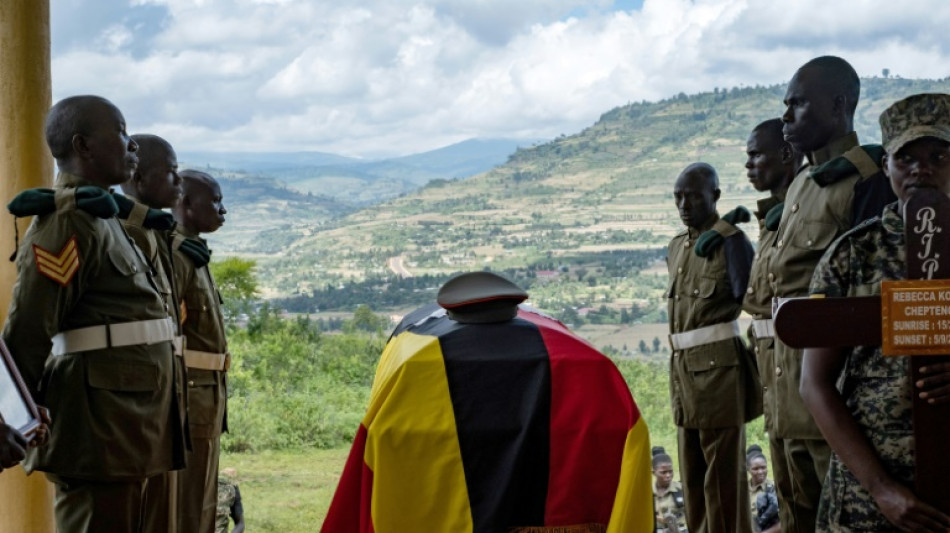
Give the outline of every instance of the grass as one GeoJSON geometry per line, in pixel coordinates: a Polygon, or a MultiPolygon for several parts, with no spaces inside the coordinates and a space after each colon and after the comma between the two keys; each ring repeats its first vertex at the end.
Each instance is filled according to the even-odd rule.
{"type": "Polygon", "coordinates": [[[220,468],[232,467],[236,469],[243,505],[247,530],[262,533],[310,533],[318,531],[325,517],[345,462],[349,448],[326,450],[311,449],[250,454],[221,454],[220,468]]]}

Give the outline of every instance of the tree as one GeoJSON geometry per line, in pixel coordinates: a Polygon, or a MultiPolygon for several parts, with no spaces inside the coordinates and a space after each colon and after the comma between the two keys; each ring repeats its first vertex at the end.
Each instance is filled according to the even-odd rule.
{"type": "Polygon", "coordinates": [[[366,305],[359,305],[355,310],[352,320],[344,322],[343,330],[347,333],[352,333],[356,331],[362,331],[380,334],[389,324],[389,320],[385,317],[376,314],[366,305]]]}
{"type": "Polygon", "coordinates": [[[882,71],[882,75],[884,78],[888,78],[890,73],[890,70],[887,68],[883,68],[882,71]]]}
{"type": "Polygon", "coordinates": [[[249,314],[257,292],[257,285],[255,273],[256,262],[235,257],[231,257],[208,264],[223,302],[222,309],[226,321],[232,322],[242,314],[249,314]]]}

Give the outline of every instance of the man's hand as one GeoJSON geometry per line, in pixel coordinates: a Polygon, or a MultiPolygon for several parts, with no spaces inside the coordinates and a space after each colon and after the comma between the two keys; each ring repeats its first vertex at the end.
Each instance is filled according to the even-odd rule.
{"type": "Polygon", "coordinates": [[[915,385],[918,390],[919,397],[931,404],[942,404],[950,402],[950,363],[935,363],[933,364],[928,364],[920,368],[920,372],[928,377],[917,380],[915,385]]]}
{"type": "Polygon", "coordinates": [[[909,489],[898,483],[893,483],[875,492],[873,496],[885,516],[890,522],[903,531],[912,532],[946,532],[950,527],[950,518],[938,510],[918,499],[909,489]]]}
{"type": "Polygon", "coordinates": [[[27,446],[27,441],[17,430],[10,426],[0,423],[0,471],[14,466],[25,457],[25,450],[27,446]]]}
{"type": "Polygon", "coordinates": [[[49,430],[49,425],[51,424],[51,420],[48,409],[38,405],[38,409],[40,416],[41,424],[36,429],[29,442],[29,447],[38,447],[43,446],[48,442],[50,433],[49,430]]]}

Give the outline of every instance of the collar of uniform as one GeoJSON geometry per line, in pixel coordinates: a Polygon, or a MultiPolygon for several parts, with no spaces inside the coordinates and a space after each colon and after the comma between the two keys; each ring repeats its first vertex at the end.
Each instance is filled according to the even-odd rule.
{"type": "Polygon", "coordinates": [[[881,217],[882,226],[886,232],[904,236],[904,221],[898,210],[898,203],[896,202],[884,206],[881,217]]]}
{"type": "Polygon", "coordinates": [[[749,490],[752,492],[757,492],[761,490],[766,490],[768,483],[768,478],[762,482],[758,484],[753,485],[753,484],[750,478],[749,483],[749,490]]]}
{"type": "Polygon", "coordinates": [[[82,186],[99,186],[92,183],[80,176],[64,171],[60,171],[57,175],[55,182],[55,186],[58,188],[74,188],[82,186]]]}
{"type": "Polygon", "coordinates": [[[764,198],[757,201],[757,208],[755,214],[756,218],[761,222],[769,211],[774,207],[783,201],[783,199],[775,195],[765,198],[764,198]]]}
{"type": "Polygon", "coordinates": [[[823,148],[807,154],[808,163],[813,166],[817,166],[840,156],[850,149],[859,145],[858,138],[856,132],[851,132],[844,136],[830,142],[823,148]]]}
{"type": "MultiPolygon", "coordinates": [[[[679,482],[671,480],[670,484],[666,490],[663,494],[669,494],[675,492],[682,492],[681,484],[679,482]]],[[[652,485],[654,495],[658,495],[658,490],[655,481],[652,485]]]]}

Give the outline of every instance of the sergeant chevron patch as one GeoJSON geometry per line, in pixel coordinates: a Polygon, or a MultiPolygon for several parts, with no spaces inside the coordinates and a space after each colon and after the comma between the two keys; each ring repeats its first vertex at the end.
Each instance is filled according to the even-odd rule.
{"type": "Polygon", "coordinates": [[[68,240],[59,253],[54,253],[34,244],[33,249],[35,262],[38,272],[64,287],[68,285],[78,269],[80,263],[78,250],[75,235],[68,240]]]}

